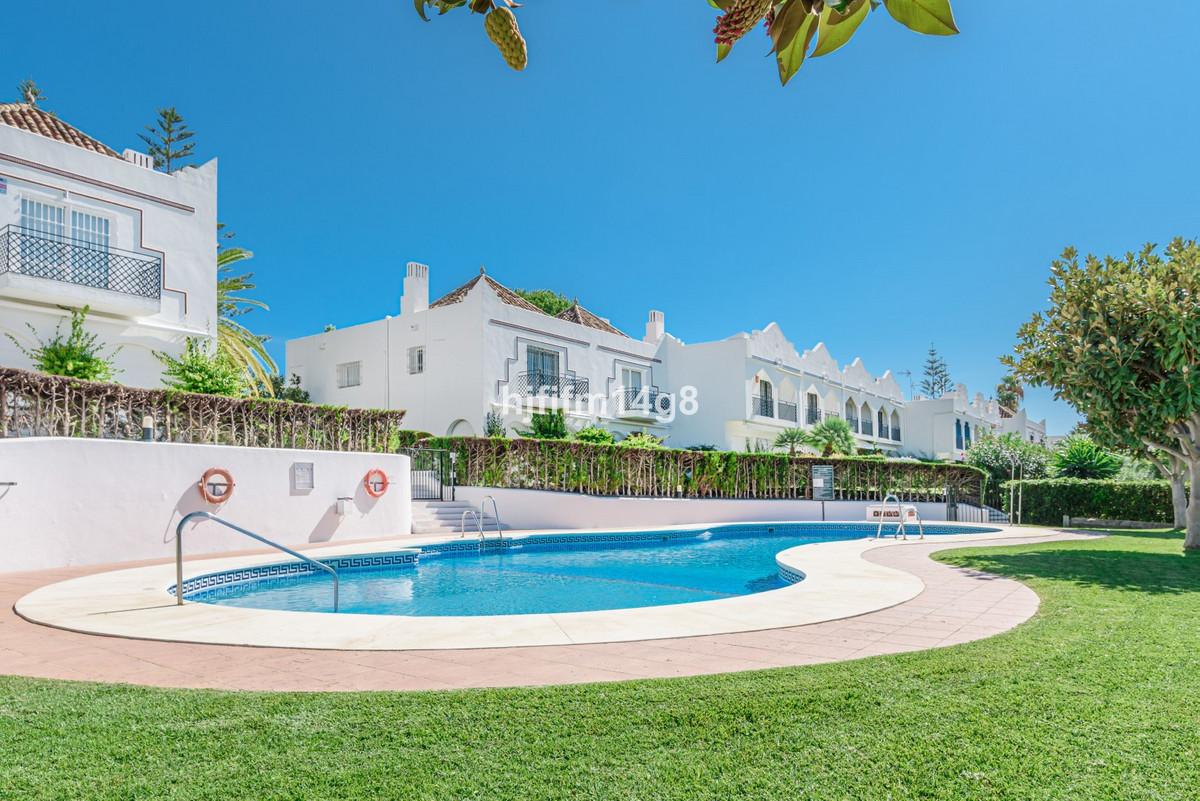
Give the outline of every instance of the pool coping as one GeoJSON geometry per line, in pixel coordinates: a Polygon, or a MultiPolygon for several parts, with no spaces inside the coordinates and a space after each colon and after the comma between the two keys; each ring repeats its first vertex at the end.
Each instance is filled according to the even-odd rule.
{"type": "MultiPolygon", "coordinates": [[[[29,621],[81,633],[176,642],[329,650],[442,650],[612,643],[736,633],[805,625],[857,616],[901,604],[922,593],[924,582],[909,573],[866,560],[863,555],[878,548],[905,546],[905,541],[865,538],[804,544],[780,551],[776,559],[782,567],[806,575],[805,580],[777,590],[725,599],[638,608],[567,613],[456,617],[338,614],[252,609],[193,602],[178,606],[166,587],[174,584],[174,564],[131,568],[84,576],[38,588],[16,601],[15,612],[29,621]]],[[[407,537],[320,548],[321,558],[401,550],[456,539],[455,537],[407,537]]],[[[185,579],[217,571],[279,563],[277,553],[185,561],[185,579]]],[[[1029,530],[989,524],[987,533],[940,534],[929,539],[943,544],[1030,537],[1029,530]]],[[[591,529],[529,534],[581,534],[618,529],[591,529]]],[[[747,525],[788,525],[790,521],[764,521],[747,525]]],[[[666,531],[704,525],[661,527],[666,531]]]]}

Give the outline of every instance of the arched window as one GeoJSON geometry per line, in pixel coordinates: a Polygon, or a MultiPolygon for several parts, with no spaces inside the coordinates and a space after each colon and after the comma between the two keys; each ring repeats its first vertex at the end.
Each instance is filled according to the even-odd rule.
{"type": "Polygon", "coordinates": [[[873,434],[872,414],[869,405],[864,402],[861,407],[860,424],[862,434],[869,436],[873,434]]]}
{"type": "Polygon", "coordinates": [[[971,447],[971,430],[969,422],[965,422],[964,425],[964,433],[963,437],[965,444],[966,449],[971,447]]]}
{"type": "Polygon", "coordinates": [[[891,439],[897,442],[901,440],[901,435],[900,418],[897,412],[894,410],[891,414],[891,439]]]}
{"type": "Polygon", "coordinates": [[[877,437],[886,438],[889,436],[888,427],[888,419],[885,413],[884,409],[880,408],[877,413],[877,437]]]}
{"type": "Polygon", "coordinates": [[[817,424],[821,419],[819,405],[819,397],[814,393],[810,392],[806,394],[806,421],[810,424],[817,424]]]}
{"type": "Polygon", "coordinates": [[[962,450],[963,448],[963,430],[962,421],[956,419],[955,423],[956,427],[956,435],[955,440],[957,449],[962,450]]]}
{"type": "Polygon", "coordinates": [[[854,400],[847,400],[845,406],[845,412],[846,420],[852,431],[857,433],[859,429],[858,410],[854,400]]]}

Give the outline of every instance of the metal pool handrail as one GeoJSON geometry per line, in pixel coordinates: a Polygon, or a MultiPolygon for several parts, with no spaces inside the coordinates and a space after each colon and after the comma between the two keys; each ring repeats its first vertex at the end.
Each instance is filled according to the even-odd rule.
{"type": "MultiPolygon", "coordinates": [[[[894,536],[898,539],[907,540],[907,530],[905,521],[904,508],[898,496],[893,493],[888,493],[880,506],[880,520],[875,539],[881,539],[882,531],[885,520],[885,514],[889,501],[894,500],[898,515],[896,532],[894,536]]],[[[919,513],[914,510],[919,527],[920,539],[924,539],[923,521],[919,513]]]]}
{"type": "Polygon", "coordinates": [[[487,495],[481,502],[480,517],[483,517],[485,505],[490,500],[492,505],[499,540],[503,540],[503,534],[501,521],[496,500],[493,495],[487,495]]]}
{"type": "Polygon", "coordinates": [[[333,579],[334,612],[339,612],[339,580],[337,572],[334,568],[225,520],[207,511],[197,511],[185,515],[180,521],[176,530],[176,591],[177,605],[183,605],[183,560],[182,537],[184,526],[191,520],[201,518],[211,520],[237,532],[303,561],[331,574],[333,579]]]}

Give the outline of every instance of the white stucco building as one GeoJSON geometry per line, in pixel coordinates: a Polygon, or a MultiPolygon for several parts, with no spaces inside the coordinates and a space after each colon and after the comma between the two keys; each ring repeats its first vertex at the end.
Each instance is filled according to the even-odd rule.
{"type": "Polygon", "coordinates": [[[1045,420],[1035,421],[1029,418],[1025,410],[1013,411],[1001,408],[995,400],[985,399],[981,392],[969,397],[966,386],[958,383],[953,392],[938,398],[917,397],[907,404],[906,419],[908,453],[919,457],[952,460],[962,460],[973,442],[985,435],[1016,433],[1030,442],[1044,443],[1046,438],[1045,420]]]}
{"type": "Polygon", "coordinates": [[[120,154],[52,114],[27,103],[0,104],[0,365],[29,368],[29,360],[6,335],[13,335],[27,351],[52,336],[57,325],[66,323],[70,309],[90,307],[87,327],[109,348],[120,347],[115,360],[120,383],[148,387],[161,386],[162,366],[154,352],[179,353],[187,336],[211,341],[217,333],[216,286],[217,162],[168,174],[154,170],[149,156],[129,150],[120,154]]]}
{"type": "Polygon", "coordinates": [[[1016,425],[1039,430],[1023,416],[1002,419],[993,402],[967,401],[965,387],[938,401],[906,401],[890,370],[873,376],[858,358],[842,367],[821,342],[801,353],[776,324],[716,341],[687,344],[666,332],[665,313],[651,309],[642,338],[636,340],[577,304],[556,317],[546,314],[483,272],[430,304],[428,266],[408,264],[398,316],[287,341],[286,371],[299,377],[316,402],[356,407],[406,409],[406,426],[440,435],[481,435],[488,413],[500,414],[510,434],[527,427],[532,411],[549,408],[563,409],[570,429],[596,423],[620,436],[646,430],[675,447],[710,446],[727,450],[770,450],[780,431],[840,416],[850,424],[860,449],[888,454],[960,459],[966,448],[954,447],[966,424],[974,437],[986,430],[1005,431],[1016,425]]]}

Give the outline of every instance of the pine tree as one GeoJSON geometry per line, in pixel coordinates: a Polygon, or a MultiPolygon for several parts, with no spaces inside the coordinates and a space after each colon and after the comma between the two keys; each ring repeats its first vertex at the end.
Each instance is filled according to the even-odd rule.
{"type": "Polygon", "coordinates": [[[924,395],[933,398],[939,398],[948,392],[951,387],[951,379],[947,364],[938,352],[935,346],[931,342],[924,367],[923,379],[920,385],[921,391],[924,395]]]}
{"type": "Polygon", "coordinates": [[[180,167],[185,166],[182,162],[193,155],[195,143],[189,141],[194,135],[182,117],[173,107],[159,109],[155,125],[146,126],[147,133],[139,135],[148,148],[148,154],[153,158],[155,167],[169,173],[180,167]]]}

